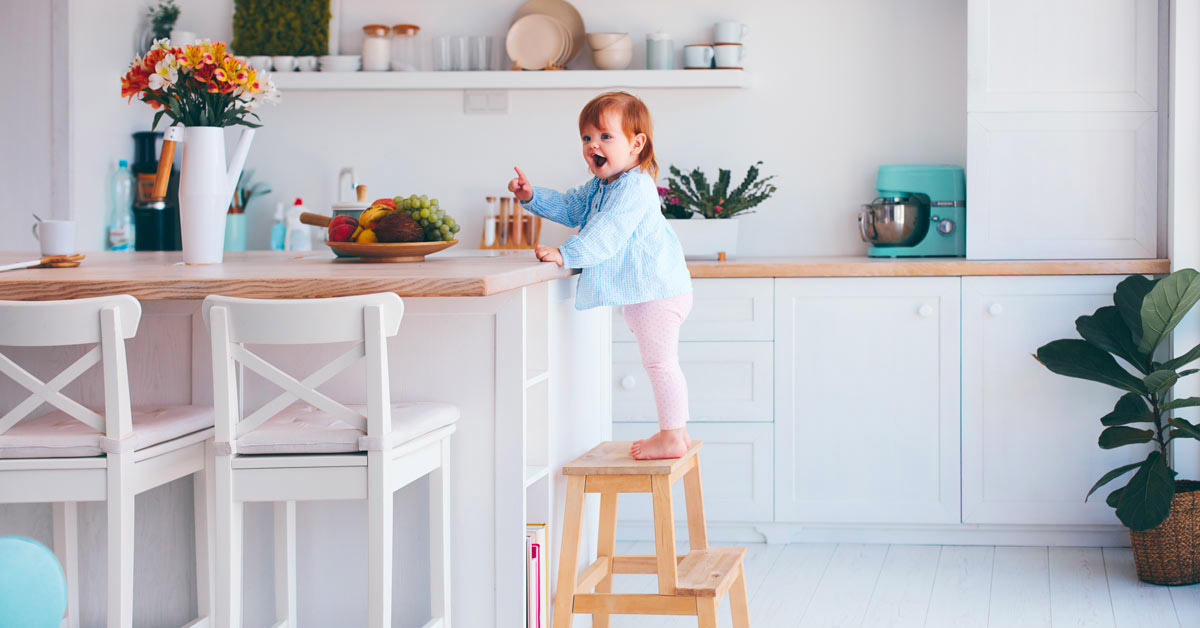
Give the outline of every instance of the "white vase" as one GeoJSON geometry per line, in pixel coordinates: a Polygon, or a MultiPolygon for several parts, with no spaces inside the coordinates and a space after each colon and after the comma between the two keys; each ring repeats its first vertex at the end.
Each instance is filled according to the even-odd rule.
{"type": "Polygon", "coordinates": [[[255,129],[247,128],[243,131],[233,155],[232,163],[226,169],[224,127],[189,127],[184,130],[183,143],[183,158],[180,177],[179,198],[183,262],[190,264],[213,264],[222,262],[227,212],[236,183],[240,175],[255,129]]]}
{"type": "Polygon", "coordinates": [[[667,219],[668,224],[672,227],[681,243],[686,258],[716,258],[721,251],[728,257],[732,257],[736,252],[738,237],[738,219],[707,219],[696,217],[689,219],[667,219]]]}

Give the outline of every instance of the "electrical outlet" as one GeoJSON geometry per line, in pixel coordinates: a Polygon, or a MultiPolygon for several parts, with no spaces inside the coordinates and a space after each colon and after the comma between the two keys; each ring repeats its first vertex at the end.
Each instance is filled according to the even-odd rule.
{"type": "Polygon", "coordinates": [[[464,90],[464,114],[507,114],[509,107],[509,96],[507,90],[464,90]]]}

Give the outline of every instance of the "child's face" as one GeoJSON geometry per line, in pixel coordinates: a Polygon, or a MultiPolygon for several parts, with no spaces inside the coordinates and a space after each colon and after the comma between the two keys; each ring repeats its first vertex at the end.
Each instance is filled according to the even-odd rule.
{"type": "Polygon", "coordinates": [[[585,124],[581,133],[583,155],[591,173],[601,179],[610,180],[637,165],[646,139],[644,134],[638,134],[631,139],[627,137],[622,127],[620,114],[612,109],[602,113],[599,128],[590,123],[585,124]]]}

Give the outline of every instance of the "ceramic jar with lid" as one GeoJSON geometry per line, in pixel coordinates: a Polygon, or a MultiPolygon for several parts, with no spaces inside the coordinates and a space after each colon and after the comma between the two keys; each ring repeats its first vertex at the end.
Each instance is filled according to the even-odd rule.
{"type": "Polygon", "coordinates": [[[391,46],[390,35],[390,28],[384,25],[376,24],[370,24],[363,27],[364,37],[362,49],[362,71],[386,71],[390,69],[391,46]]]}
{"type": "Polygon", "coordinates": [[[393,26],[391,30],[393,35],[391,53],[391,65],[393,70],[402,71],[416,71],[420,69],[418,34],[421,27],[410,24],[398,24],[393,26]]]}
{"type": "Polygon", "coordinates": [[[661,32],[649,33],[646,37],[646,68],[650,70],[669,70],[674,68],[674,48],[671,34],[661,32]]]}

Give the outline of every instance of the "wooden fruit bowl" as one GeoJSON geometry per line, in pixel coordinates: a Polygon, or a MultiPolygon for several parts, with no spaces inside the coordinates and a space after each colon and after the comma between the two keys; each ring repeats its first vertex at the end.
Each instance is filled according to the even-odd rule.
{"type": "Polygon", "coordinates": [[[344,257],[354,257],[363,262],[423,262],[426,255],[443,250],[458,243],[458,240],[443,241],[396,243],[324,242],[337,254],[344,257]]]}

